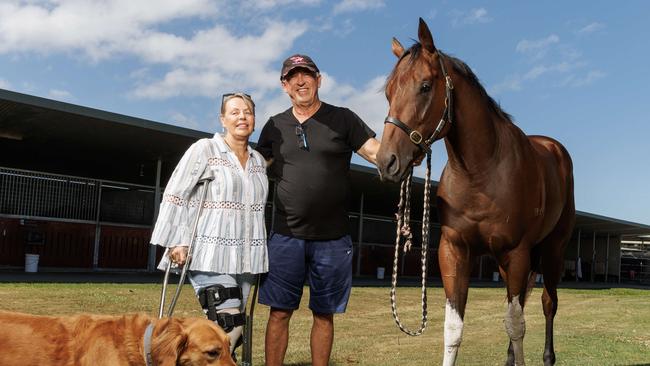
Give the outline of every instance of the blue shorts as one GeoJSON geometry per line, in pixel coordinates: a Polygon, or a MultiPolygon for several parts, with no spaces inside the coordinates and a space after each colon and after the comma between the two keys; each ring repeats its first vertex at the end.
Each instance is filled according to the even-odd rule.
{"type": "Polygon", "coordinates": [[[304,240],[286,236],[272,232],[268,240],[267,247],[269,258],[269,272],[262,276],[259,292],[259,303],[273,307],[288,310],[293,310],[299,307],[305,281],[310,285],[310,297],[309,308],[316,313],[323,314],[344,313],[350,296],[352,280],[352,261],[353,253],[350,235],[334,240],[318,241],[304,240]]]}

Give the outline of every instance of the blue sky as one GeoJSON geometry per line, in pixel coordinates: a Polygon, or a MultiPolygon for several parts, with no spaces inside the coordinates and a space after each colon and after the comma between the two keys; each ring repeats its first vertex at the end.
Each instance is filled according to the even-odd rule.
{"type": "MultiPolygon", "coordinates": [[[[210,132],[218,131],[218,103],[221,93],[239,90],[252,94],[258,105],[258,132],[269,116],[285,109],[291,104],[279,87],[279,70],[282,60],[295,52],[310,54],[323,72],[322,100],[352,108],[380,135],[387,106],[382,87],[396,60],[389,49],[392,36],[407,46],[417,37],[418,16],[426,19],[438,48],[465,61],[475,71],[485,87],[526,133],[550,135],[563,143],[574,157],[577,209],[650,225],[650,169],[645,165],[650,157],[650,144],[646,141],[650,127],[650,2],[635,0],[621,2],[599,1],[501,1],[277,0],[241,1],[199,0],[27,0],[23,1],[1,0],[0,5],[0,88],[25,93],[210,132]]],[[[437,180],[447,157],[441,142],[435,148],[433,179],[437,180]]]]}

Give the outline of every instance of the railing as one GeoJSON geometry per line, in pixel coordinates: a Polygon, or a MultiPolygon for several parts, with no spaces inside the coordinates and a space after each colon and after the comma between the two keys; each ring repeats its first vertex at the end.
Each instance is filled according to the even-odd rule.
{"type": "Polygon", "coordinates": [[[0,215],[19,218],[57,219],[57,221],[80,222],[98,222],[150,226],[153,220],[154,210],[154,187],[134,184],[61,175],[0,167],[0,215]]]}
{"type": "Polygon", "coordinates": [[[154,197],[155,187],[148,186],[0,167],[0,265],[20,266],[26,253],[39,254],[41,266],[80,268],[121,268],[142,269],[147,268],[150,231],[154,216],[154,197]]]}
{"type": "Polygon", "coordinates": [[[643,258],[637,258],[623,257],[621,265],[621,280],[626,281],[637,282],[646,284],[650,284],[650,258],[645,257],[643,258]]]}
{"type": "Polygon", "coordinates": [[[28,217],[45,217],[89,221],[96,220],[98,199],[100,188],[100,182],[96,180],[35,172],[14,169],[0,168],[0,213],[8,215],[28,217]]]}

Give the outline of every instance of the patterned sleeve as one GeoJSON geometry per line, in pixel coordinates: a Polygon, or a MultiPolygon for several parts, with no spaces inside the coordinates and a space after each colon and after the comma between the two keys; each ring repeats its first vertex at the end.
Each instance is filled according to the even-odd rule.
{"type": "Polygon", "coordinates": [[[166,186],[160,206],[159,213],[152,233],[151,244],[167,247],[172,247],[181,245],[185,246],[189,245],[191,238],[191,229],[188,217],[188,206],[192,192],[207,166],[209,148],[207,139],[202,139],[193,144],[185,153],[174,170],[166,186]]]}

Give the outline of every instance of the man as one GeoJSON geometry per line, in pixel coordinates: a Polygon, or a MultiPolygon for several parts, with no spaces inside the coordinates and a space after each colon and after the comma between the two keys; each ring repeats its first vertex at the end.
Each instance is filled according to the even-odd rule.
{"type": "Polygon", "coordinates": [[[277,188],[275,197],[276,209],[274,230],[268,238],[269,274],[263,278],[260,288],[259,302],[271,307],[266,333],[265,348],[267,366],[281,366],[287,349],[289,322],[293,312],[299,305],[305,280],[310,286],[310,308],[314,314],[310,341],[313,366],[326,366],[329,361],[334,336],[333,314],[345,312],[351,289],[352,271],[352,247],[346,206],[350,192],[349,173],[350,161],[353,150],[373,164],[380,143],[374,138],[375,134],[356,114],[346,108],[336,107],[320,101],[318,93],[322,78],[318,68],[309,56],[295,54],[284,61],[281,73],[281,85],[292,101],[291,108],[270,118],[262,130],[257,148],[269,163],[269,174],[276,179],[277,188]]]}

